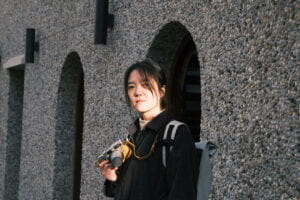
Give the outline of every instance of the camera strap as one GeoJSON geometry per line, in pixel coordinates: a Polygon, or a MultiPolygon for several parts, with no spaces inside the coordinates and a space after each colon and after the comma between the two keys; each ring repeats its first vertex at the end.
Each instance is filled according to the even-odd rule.
{"type": "Polygon", "coordinates": [[[133,156],[139,160],[143,160],[148,158],[153,153],[157,142],[158,134],[155,137],[155,138],[148,153],[146,155],[142,156],[136,154],[136,145],[133,143],[128,140],[130,139],[126,139],[123,143],[127,145],[132,149],[133,155],[133,156]]]}

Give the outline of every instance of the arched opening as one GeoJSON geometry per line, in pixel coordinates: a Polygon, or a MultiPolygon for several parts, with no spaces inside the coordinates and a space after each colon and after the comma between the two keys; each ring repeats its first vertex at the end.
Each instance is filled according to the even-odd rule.
{"type": "Polygon", "coordinates": [[[189,125],[195,141],[199,141],[200,131],[201,109],[201,92],[200,69],[197,50],[192,37],[188,30],[179,22],[170,22],[161,29],[155,38],[146,56],[158,62],[163,67],[167,74],[168,82],[168,110],[174,115],[176,119],[183,121],[189,125]]]}
{"type": "Polygon", "coordinates": [[[8,117],[6,143],[6,157],[5,164],[4,199],[11,200],[18,200],[18,188],[19,184],[20,164],[21,148],[22,134],[23,108],[24,84],[24,65],[21,66],[15,67],[9,69],[9,88],[8,111],[8,117]]]}
{"type": "Polygon", "coordinates": [[[58,89],[57,114],[57,121],[55,139],[55,145],[56,149],[55,158],[55,164],[53,186],[54,187],[53,194],[53,199],[57,200],[68,199],[80,199],[81,164],[82,144],[83,119],[84,103],[84,77],[81,60],[76,52],[72,52],[67,57],[63,66],[58,89]]]}

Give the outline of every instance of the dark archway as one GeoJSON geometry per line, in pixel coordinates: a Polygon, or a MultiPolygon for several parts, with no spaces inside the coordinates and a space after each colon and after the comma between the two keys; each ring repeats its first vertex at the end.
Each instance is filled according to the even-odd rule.
{"type": "Polygon", "coordinates": [[[24,65],[21,66],[14,67],[8,71],[10,79],[9,82],[9,88],[8,111],[8,116],[6,144],[6,157],[5,164],[4,199],[9,200],[18,200],[18,188],[19,184],[20,164],[21,148],[22,134],[23,108],[24,84],[24,65]]]}
{"type": "Polygon", "coordinates": [[[155,38],[148,52],[147,57],[152,59],[159,63],[163,67],[167,74],[168,82],[168,110],[173,113],[176,119],[183,121],[189,125],[195,141],[199,141],[200,131],[201,109],[201,92],[200,69],[197,50],[192,37],[188,30],[179,22],[170,22],[161,29],[155,38]]]}
{"type": "Polygon", "coordinates": [[[81,164],[82,146],[83,117],[84,105],[84,77],[81,60],[76,52],[72,52],[67,57],[63,66],[58,89],[57,114],[57,121],[55,139],[55,148],[56,146],[54,176],[53,185],[54,189],[53,194],[53,199],[57,200],[70,199],[80,199],[81,164]]]}

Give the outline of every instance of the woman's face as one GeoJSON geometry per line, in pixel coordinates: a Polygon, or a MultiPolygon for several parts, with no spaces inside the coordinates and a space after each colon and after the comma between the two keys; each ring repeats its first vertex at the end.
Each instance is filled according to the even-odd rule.
{"type": "Polygon", "coordinates": [[[156,116],[157,114],[161,112],[161,108],[160,101],[161,98],[164,94],[164,87],[163,89],[163,94],[161,94],[162,92],[159,92],[158,86],[156,82],[152,79],[153,80],[149,79],[150,83],[143,79],[143,78],[137,70],[133,70],[130,74],[128,80],[128,86],[127,88],[129,100],[132,107],[138,112],[139,112],[141,117],[145,120],[149,120],[156,116]],[[153,85],[153,90],[152,92],[148,89],[149,84],[153,85]]]}

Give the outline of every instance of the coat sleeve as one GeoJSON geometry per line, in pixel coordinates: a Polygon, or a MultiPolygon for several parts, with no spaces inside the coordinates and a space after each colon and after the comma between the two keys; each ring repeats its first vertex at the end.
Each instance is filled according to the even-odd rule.
{"type": "Polygon", "coordinates": [[[114,192],[116,185],[115,183],[108,180],[105,180],[103,187],[103,191],[105,196],[110,197],[114,197],[114,192]]]}
{"type": "Polygon", "coordinates": [[[166,174],[167,172],[167,182],[169,193],[168,200],[196,200],[197,192],[197,183],[199,171],[198,166],[198,160],[194,143],[191,135],[187,126],[180,126],[177,130],[173,147],[172,151],[169,156],[167,163],[166,174]]]}

